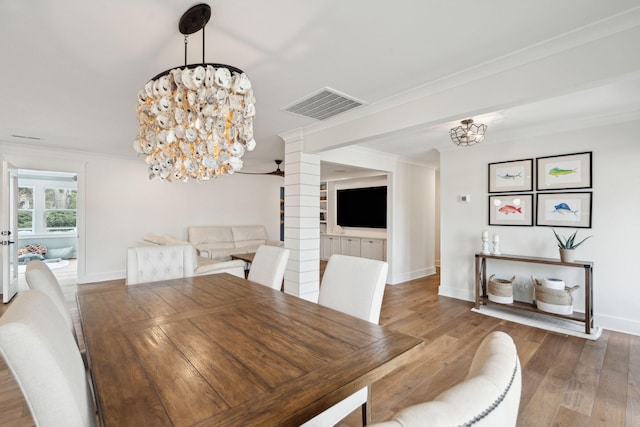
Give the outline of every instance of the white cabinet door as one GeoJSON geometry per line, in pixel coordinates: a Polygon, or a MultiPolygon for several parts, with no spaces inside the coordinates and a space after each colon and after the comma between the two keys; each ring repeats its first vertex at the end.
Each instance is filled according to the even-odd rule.
{"type": "Polygon", "coordinates": [[[373,259],[383,261],[385,260],[385,243],[384,239],[379,239],[361,238],[361,257],[373,259]]]}
{"type": "Polygon", "coordinates": [[[341,237],[341,254],[346,255],[359,257],[361,256],[360,243],[361,239],[352,237],[341,237]]]}
{"type": "Polygon", "coordinates": [[[321,241],[321,259],[328,260],[332,254],[336,253],[341,254],[340,239],[341,238],[332,236],[322,236],[321,241]]]}

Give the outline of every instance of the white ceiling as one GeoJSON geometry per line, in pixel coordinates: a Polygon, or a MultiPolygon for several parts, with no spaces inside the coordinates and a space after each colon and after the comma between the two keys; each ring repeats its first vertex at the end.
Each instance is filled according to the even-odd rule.
{"type": "MultiPolygon", "coordinates": [[[[206,61],[233,65],[244,70],[251,78],[257,100],[255,127],[257,148],[244,156],[246,171],[269,171],[276,168],[272,160],[284,158],[284,147],[278,133],[317,122],[285,112],[282,108],[326,86],[363,101],[370,106],[393,97],[550,41],[579,30],[627,14],[638,17],[638,0],[541,0],[525,2],[509,0],[397,0],[393,2],[377,0],[209,0],[214,15],[206,28],[206,61]]],[[[183,65],[183,39],[176,26],[180,17],[194,3],[177,0],[113,0],[104,2],[81,0],[0,0],[0,39],[2,91],[0,105],[0,140],[49,147],[59,147],[116,155],[136,156],[131,146],[138,130],[135,113],[137,94],[146,81],[163,70],[183,65]]],[[[636,75],[593,88],[578,88],[555,97],[474,117],[489,124],[486,142],[506,140],[524,126],[534,129],[540,123],[570,126],[570,122],[615,114],[637,114],[640,109],[640,76],[636,75]]],[[[451,148],[448,131],[455,121],[415,130],[390,144],[388,137],[362,143],[368,148],[394,153],[417,161],[437,164],[439,150],[451,148]]],[[[189,63],[201,61],[201,32],[189,37],[189,63]]]]}

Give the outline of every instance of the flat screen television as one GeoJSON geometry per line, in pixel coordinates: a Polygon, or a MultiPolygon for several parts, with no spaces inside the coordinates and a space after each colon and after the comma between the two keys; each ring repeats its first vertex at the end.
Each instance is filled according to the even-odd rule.
{"type": "Polygon", "coordinates": [[[379,186],[377,187],[355,188],[337,190],[337,225],[344,227],[381,228],[386,228],[387,212],[387,186],[379,186]]]}

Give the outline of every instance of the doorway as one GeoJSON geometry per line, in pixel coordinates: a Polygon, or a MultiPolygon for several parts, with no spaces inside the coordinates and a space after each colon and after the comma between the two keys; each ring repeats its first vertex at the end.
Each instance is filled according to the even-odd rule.
{"type": "Polygon", "coordinates": [[[76,285],[78,277],[78,174],[73,172],[48,171],[27,169],[18,169],[18,226],[19,292],[28,290],[24,275],[28,261],[39,259],[46,263],[63,287],[76,285]]]}

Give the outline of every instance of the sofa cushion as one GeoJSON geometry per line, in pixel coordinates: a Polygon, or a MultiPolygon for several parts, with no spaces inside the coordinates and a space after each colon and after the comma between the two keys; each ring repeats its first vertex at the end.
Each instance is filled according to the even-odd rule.
{"type": "Polygon", "coordinates": [[[254,246],[256,247],[265,243],[267,238],[266,229],[262,226],[231,226],[235,247],[239,248],[247,246],[254,246]]]}
{"type": "Polygon", "coordinates": [[[207,245],[201,245],[207,248],[204,250],[207,252],[210,259],[218,261],[225,261],[231,259],[230,255],[237,253],[239,251],[235,248],[208,248],[207,245]]]}
{"type": "Polygon", "coordinates": [[[253,253],[257,252],[258,248],[262,245],[261,244],[259,245],[251,245],[239,247],[235,248],[234,254],[253,253]]]}
{"type": "Polygon", "coordinates": [[[169,245],[187,245],[190,243],[187,241],[181,240],[169,235],[166,235],[162,236],[163,242],[162,244],[169,245]]]}
{"type": "Polygon", "coordinates": [[[190,243],[200,250],[200,246],[205,246],[210,249],[219,248],[234,248],[234,239],[231,227],[225,226],[196,226],[188,228],[188,239],[190,243]]]}
{"type": "Polygon", "coordinates": [[[39,254],[33,253],[26,253],[28,254],[19,255],[18,258],[18,263],[21,264],[26,264],[30,261],[35,260],[43,260],[46,258],[45,257],[39,254]]]}
{"type": "Polygon", "coordinates": [[[73,257],[74,253],[74,247],[67,247],[65,248],[48,248],[47,252],[44,256],[45,259],[69,259],[73,257]]]}
{"type": "Polygon", "coordinates": [[[157,235],[152,233],[148,233],[144,236],[143,240],[146,244],[147,243],[158,245],[162,245],[164,244],[164,240],[163,236],[157,235]]]}

